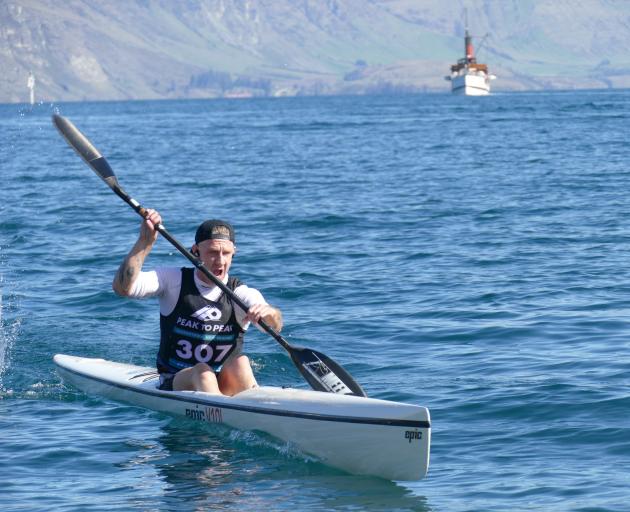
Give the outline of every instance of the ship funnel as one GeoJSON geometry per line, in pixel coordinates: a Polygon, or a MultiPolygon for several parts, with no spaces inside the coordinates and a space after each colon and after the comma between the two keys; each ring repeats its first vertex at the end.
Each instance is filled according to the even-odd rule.
{"type": "Polygon", "coordinates": [[[474,52],[472,42],[472,38],[469,33],[466,29],[465,36],[465,53],[467,61],[470,62],[474,59],[474,52]]]}

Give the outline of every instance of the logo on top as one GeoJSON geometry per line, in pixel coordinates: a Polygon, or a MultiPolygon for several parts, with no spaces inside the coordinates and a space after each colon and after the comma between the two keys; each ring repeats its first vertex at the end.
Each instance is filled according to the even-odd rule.
{"type": "Polygon", "coordinates": [[[230,231],[228,227],[223,225],[217,225],[212,227],[212,231],[211,232],[212,238],[219,238],[219,237],[223,238],[223,237],[229,240],[231,236],[231,235],[230,231]]]}
{"type": "Polygon", "coordinates": [[[221,315],[221,311],[217,308],[213,306],[206,306],[193,313],[191,316],[201,321],[206,321],[213,320],[215,321],[220,319],[221,315]]]}

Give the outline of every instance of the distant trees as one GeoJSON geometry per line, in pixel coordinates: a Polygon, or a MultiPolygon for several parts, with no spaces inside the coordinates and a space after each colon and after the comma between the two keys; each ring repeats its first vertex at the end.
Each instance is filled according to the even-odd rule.
{"type": "Polygon", "coordinates": [[[230,73],[212,70],[209,71],[191,76],[188,86],[189,89],[211,89],[218,90],[223,95],[237,89],[243,90],[244,89],[252,91],[252,95],[261,96],[270,96],[273,88],[270,80],[262,78],[253,78],[246,76],[232,76],[230,73]]]}

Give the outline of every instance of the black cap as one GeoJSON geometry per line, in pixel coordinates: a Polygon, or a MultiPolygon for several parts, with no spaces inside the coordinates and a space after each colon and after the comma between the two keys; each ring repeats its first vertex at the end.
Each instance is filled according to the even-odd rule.
{"type": "Polygon", "coordinates": [[[230,223],[221,220],[211,219],[203,222],[197,229],[195,237],[195,241],[197,244],[205,240],[216,239],[225,240],[229,240],[235,243],[235,236],[234,229],[230,223]]]}

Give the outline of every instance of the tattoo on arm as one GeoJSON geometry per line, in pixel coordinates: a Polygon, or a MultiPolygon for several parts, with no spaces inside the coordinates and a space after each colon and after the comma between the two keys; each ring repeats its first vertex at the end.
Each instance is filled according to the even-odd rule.
{"type": "Polygon", "coordinates": [[[141,269],[142,263],[136,255],[128,255],[120,266],[117,273],[116,278],[120,291],[129,292],[141,269]]]}
{"type": "Polygon", "coordinates": [[[150,239],[140,236],[119,267],[112,283],[112,287],[117,294],[123,296],[128,296],[134,283],[138,277],[142,269],[145,259],[152,249],[155,239],[150,239]]]}

